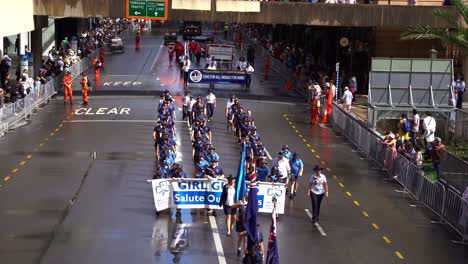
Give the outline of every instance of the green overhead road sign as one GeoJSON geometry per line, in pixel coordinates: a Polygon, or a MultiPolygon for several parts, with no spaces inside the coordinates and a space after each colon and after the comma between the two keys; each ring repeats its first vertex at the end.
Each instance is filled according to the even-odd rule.
{"type": "Polygon", "coordinates": [[[168,0],[126,0],[126,18],[142,19],[157,20],[167,20],[168,6],[168,0]]]}

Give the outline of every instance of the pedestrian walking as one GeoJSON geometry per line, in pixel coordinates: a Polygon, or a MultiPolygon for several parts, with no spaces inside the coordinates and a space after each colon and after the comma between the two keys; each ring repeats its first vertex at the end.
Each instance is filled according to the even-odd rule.
{"type": "Polygon", "coordinates": [[[353,99],[353,95],[347,86],[346,88],[345,86],[343,95],[341,99],[343,104],[344,109],[348,112],[351,112],[351,107],[353,99]]]}
{"type": "Polygon", "coordinates": [[[73,82],[70,71],[67,68],[66,73],[63,78],[63,82],[64,98],[64,104],[68,103],[67,102],[68,97],[71,105],[73,103],[72,84],[73,82]]]}
{"type": "Polygon", "coordinates": [[[141,40],[140,31],[138,31],[135,37],[135,51],[139,52],[140,50],[140,42],[141,40]]]}
{"type": "Polygon", "coordinates": [[[209,89],[207,96],[205,97],[205,101],[207,109],[207,115],[208,121],[211,121],[214,113],[214,110],[216,106],[216,97],[211,89],[210,91],[209,89]]]}
{"type": "Polygon", "coordinates": [[[312,208],[312,221],[315,225],[315,223],[319,222],[320,209],[322,200],[324,196],[328,197],[328,187],[327,180],[325,175],[321,173],[324,168],[318,165],[314,167],[315,174],[310,177],[307,190],[308,196],[312,197],[311,198],[312,208]]]}
{"type": "Polygon", "coordinates": [[[184,87],[186,87],[188,83],[188,76],[191,65],[191,62],[188,56],[185,56],[184,59],[182,68],[183,74],[184,83],[184,87]]]}
{"type": "Polygon", "coordinates": [[[80,83],[82,88],[83,105],[87,105],[88,103],[88,98],[89,82],[87,76],[87,75],[84,71],[82,74],[82,78],[80,83]]]}
{"type": "Polygon", "coordinates": [[[318,97],[316,96],[314,96],[310,102],[310,108],[309,110],[310,114],[311,124],[314,125],[318,124],[320,111],[320,101],[318,97]]]}
{"type": "Polygon", "coordinates": [[[235,224],[235,219],[237,208],[233,207],[235,203],[235,196],[236,192],[235,185],[235,178],[231,175],[230,174],[228,178],[228,183],[224,186],[219,204],[219,206],[223,207],[223,208],[225,215],[225,219],[227,230],[227,231],[226,235],[229,237],[233,228],[234,222],[235,224]]]}
{"type": "Polygon", "coordinates": [[[419,132],[420,122],[420,118],[417,110],[415,109],[413,109],[413,118],[411,126],[411,140],[414,147],[418,146],[417,145],[417,137],[419,132]]]}
{"type": "Polygon", "coordinates": [[[465,85],[464,78],[460,76],[457,76],[459,77],[455,80],[454,80],[452,85],[454,90],[456,94],[455,94],[457,99],[456,102],[456,108],[461,109],[462,109],[463,97],[465,89],[465,85]]]}
{"type": "Polygon", "coordinates": [[[433,169],[435,170],[438,180],[440,177],[440,164],[441,160],[445,160],[446,155],[446,151],[444,143],[443,145],[439,137],[436,137],[433,142],[431,154],[431,158],[433,165],[433,169]]]}
{"type": "Polygon", "coordinates": [[[429,147],[428,146],[428,143],[432,143],[434,141],[435,137],[436,126],[436,122],[435,118],[432,117],[430,112],[428,111],[426,112],[426,116],[423,120],[424,138],[425,148],[429,147]]]}
{"type": "Polygon", "coordinates": [[[246,78],[246,88],[249,89],[251,84],[252,76],[253,72],[254,74],[254,69],[252,65],[253,64],[248,63],[246,69],[245,68],[246,78]]]}
{"type": "Polygon", "coordinates": [[[295,152],[293,155],[292,159],[290,160],[291,174],[290,179],[291,185],[290,198],[292,199],[296,194],[298,187],[299,184],[298,179],[302,176],[304,165],[302,161],[299,156],[299,153],[295,152]]]}
{"type": "Polygon", "coordinates": [[[191,93],[190,91],[186,91],[185,90],[184,95],[182,102],[182,107],[183,105],[182,112],[182,119],[184,122],[189,115],[188,110],[188,106],[191,100],[191,93]]]}
{"type": "Polygon", "coordinates": [[[399,132],[401,142],[404,142],[410,140],[411,124],[409,120],[408,119],[406,114],[402,114],[401,118],[398,124],[398,134],[399,132]]]}

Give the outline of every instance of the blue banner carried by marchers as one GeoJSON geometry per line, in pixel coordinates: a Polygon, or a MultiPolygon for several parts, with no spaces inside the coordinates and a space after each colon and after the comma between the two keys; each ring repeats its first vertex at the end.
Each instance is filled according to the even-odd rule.
{"type": "Polygon", "coordinates": [[[246,148],[245,143],[242,143],[242,147],[240,159],[237,174],[236,183],[236,195],[235,200],[236,202],[244,198],[246,193],[245,171],[245,158],[246,148]]]}
{"type": "Polygon", "coordinates": [[[275,209],[273,209],[272,216],[272,222],[271,222],[269,238],[267,254],[266,259],[266,264],[279,264],[279,258],[277,242],[276,230],[276,226],[275,209]]]}
{"type": "Polygon", "coordinates": [[[189,70],[188,75],[188,83],[200,83],[202,84],[219,83],[245,84],[246,80],[246,74],[244,71],[230,70],[212,70],[196,69],[192,69],[194,70],[189,70]]]}

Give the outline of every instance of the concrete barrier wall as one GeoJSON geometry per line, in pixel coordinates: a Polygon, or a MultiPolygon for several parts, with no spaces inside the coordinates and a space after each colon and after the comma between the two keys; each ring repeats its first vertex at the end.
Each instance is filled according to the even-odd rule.
{"type": "MultiPolygon", "coordinates": [[[[422,24],[440,27],[446,26],[443,22],[432,15],[433,10],[440,8],[454,10],[450,7],[418,6],[367,5],[318,4],[295,2],[261,2],[261,11],[256,13],[224,12],[216,12],[214,8],[209,11],[185,10],[177,10],[169,9],[169,19],[177,21],[184,20],[207,21],[219,21],[253,23],[294,24],[332,26],[390,27],[406,27],[410,25],[422,24]]],[[[125,17],[125,0],[34,0],[34,11],[35,15],[82,17],[125,17]]],[[[213,2],[212,7],[216,6],[213,2]]]]}

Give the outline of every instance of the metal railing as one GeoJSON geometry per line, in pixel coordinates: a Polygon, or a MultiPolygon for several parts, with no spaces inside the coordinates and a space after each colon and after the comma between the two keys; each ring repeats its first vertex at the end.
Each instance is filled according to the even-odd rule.
{"type": "Polygon", "coordinates": [[[461,243],[468,243],[468,203],[458,191],[448,188],[440,182],[425,176],[421,168],[417,166],[413,160],[399,153],[395,150],[382,143],[382,136],[378,133],[368,128],[361,122],[335,104],[333,104],[332,123],[334,128],[338,130],[362,152],[370,159],[374,160],[377,164],[385,170],[389,176],[396,180],[404,188],[400,192],[408,194],[416,200],[419,204],[423,205],[435,214],[438,218],[434,223],[446,224],[461,236],[461,243]]]}

